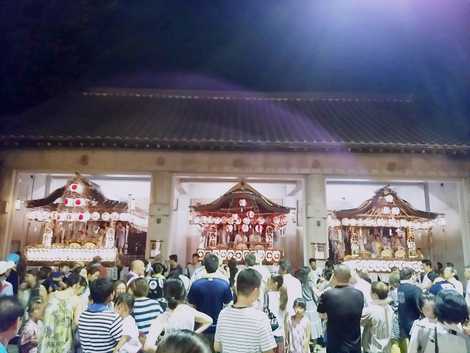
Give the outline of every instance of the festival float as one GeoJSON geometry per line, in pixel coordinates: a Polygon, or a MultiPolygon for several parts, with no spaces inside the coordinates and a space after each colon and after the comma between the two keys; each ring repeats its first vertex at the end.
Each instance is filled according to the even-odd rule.
{"type": "Polygon", "coordinates": [[[427,237],[427,239],[432,239],[432,229],[439,226],[443,227],[446,225],[444,215],[436,213],[421,211],[414,208],[406,201],[402,199],[388,185],[376,191],[373,197],[362,204],[357,208],[330,212],[328,216],[329,248],[330,260],[335,263],[343,262],[354,268],[374,273],[388,273],[395,267],[399,269],[409,267],[417,271],[422,271],[421,260],[423,256],[416,247],[417,236],[427,237]]]}
{"type": "Polygon", "coordinates": [[[130,202],[124,202],[107,199],[101,191],[99,185],[76,173],[75,177],[71,179],[62,187],[57,189],[45,198],[26,201],[26,207],[31,210],[28,215],[28,222],[37,222],[41,225],[42,243],[25,248],[26,259],[30,265],[41,264],[55,264],[59,262],[89,262],[95,257],[100,256],[103,262],[111,265],[115,263],[118,254],[125,255],[130,252],[129,245],[130,235],[146,232],[147,218],[145,214],[135,209],[130,202]]]}
{"type": "Polygon", "coordinates": [[[190,223],[199,227],[200,231],[200,240],[197,252],[202,259],[207,253],[214,253],[223,260],[235,259],[239,262],[243,262],[246,255],[254,252],[258,259],[267,264],[277,263],[283,255],[282,251],[279,247],[280,238],[285,235],[288,214],[290,209],[277,204],[268,199],[244,181],[241,181],[222,196],[211,203],[192,206],[190,217],[190,223]]]}

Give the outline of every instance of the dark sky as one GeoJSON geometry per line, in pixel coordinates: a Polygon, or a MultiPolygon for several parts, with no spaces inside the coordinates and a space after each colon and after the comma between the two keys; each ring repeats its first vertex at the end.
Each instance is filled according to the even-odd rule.
{"type": "Polygon", "coordinates": [[[125,1],[109,0],[16,0],[4,1],[0,15],[0,32],[5,34],[0,44],[5,50],[0,62],[2,111],[17,111],[70,89],[90,85],[104,85],[167,88],[256,90],[265,91],[327,91],[413,93],[445,111],[463,112],[470,84],[470,1],[462,0],[278,0],[196,0],[129,0],[125,1]]]}

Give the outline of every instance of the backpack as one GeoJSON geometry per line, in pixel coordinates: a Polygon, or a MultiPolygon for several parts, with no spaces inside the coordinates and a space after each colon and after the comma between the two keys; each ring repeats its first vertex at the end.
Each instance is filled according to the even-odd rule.
{"type": "Polygon", "coordinates": [[[162,276],[160,277],[153,277],[148,280],[148,284],[149,290],[148,297],[152,299],[157,300],[161,299],[164,295],[163,288],[165,282],[165,278],[162,276]]]}
{"type": "Polygon", "coordinates": [[[462,334],[448,330],[444,332],[436,326],[432,328],[420,328],[418,335],[418,339],[421,343],[418,349],[418,353],[445,353],[449,352],[456,353],[466,353],[470,352],[470,339],[462,334]]]}

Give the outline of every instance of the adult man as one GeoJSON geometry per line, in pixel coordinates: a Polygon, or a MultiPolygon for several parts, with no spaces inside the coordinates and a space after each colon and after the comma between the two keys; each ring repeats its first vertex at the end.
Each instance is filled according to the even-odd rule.
{"type": "Polygon", "coordinates": [[[256,270],[248,268],[241,271],[238,276],[236,285],[237,293],[237,303],[222,310],[219,316],[214,341],[214,349],[216,352],[229,353],[245,353],[249,352],[256,353],[262,352],[267,353],[272,353],[276,345],[270,324],[265,313],[251,306],[259,298],[259,289],[261,282],[261,276],[256,270]]]}
{"type": "Polygon", "coordinates": [[[455,289],[459,294],[463,296],[464,295],[463,286],[463,285],[458,279],[457,273],[454,266],[452,264],[448,264],[444,270],[444,278],[445,278],[453,285],[455,289]]]}
{"type": "Polygon", "coordinates": [[[178,264],[178,258],[176,254],[173,254],[169,256],[169,265],[170,269],[167,278],[179,278],[179,276],[183,274],[183,270],[181,266],[181,265],[178,264]]]}
{"type": "Polygon", "coordinates": [[[423,289],[429,290],[430,287],[431,289],[432,283],[430,279],[429,280],[429,275],[433,270],[432,263],[429,259],[426,259],[422,260],[423,271],[421,274],[421,284],[423,289]]]}
{"type": "Polygon", "coordinates": [[[316,259],[310,257],[309,262],[310,267],[311,271],[309,273],[309,280],[316,285],[320,277],[322,272],[317,266],[316,259]]]}
{"type": "Polygon", "coordinates": [[[0,297],[7,296],[13,296],[14,294],[13,288],[12,284],[7,281],[7,278],[11,270],[14,266],[14,262],[0,261],[0,297]]]}
{"type": "Polygon", "coordinates": [[[407,343],[409,339],[412,326],[414,321],[420,317],[420,307],[419,303],[422,292],[414,280],[414,271],[410,268],[405,268],[400,271],[400,284],[398,288],[398,316],[400,332],[400,345],[402,351],[407,351],[407,343]]]}
{"type": "Polygon", "coordinates": [[[108,304],[112,301],[113,295],[113,282],[108,279],[100,278],[91,283],[91,298],[93,303],[88,306],[87,310],[81,314],[79,320],[78,331],[83,353],[111,353],[122,336],[122,320],[115,312],[111,310],[108,304]]]}
{"type": "Polygon", "coordinates": [[[145,263],[141,260],[133,260],[131,264],[131,268],[127,276],[127,286],[129,286],[135,279],[139,278],[143,278],[145,274],[145,263]]]}
{"type": "Polygon", "coordinates": [[[459,294],[463,295],[463,285],[458,281],[454,278],[455,273],[453,267],[447,266],[443,268],[442,272],[439,277],[435,279],[434,284],[430,287],[429,292],[432,294],[436,295],[443,290],[456,290],[459,294]]]}
{"type": "Polygon", "coordinates": [[[233,298],[229,283],[224,280],[219,278],[215,275],[219,266],[219,260],[217,256],[213,254],[207,254],[204,259],[203,263],[207,274],[204,278],[199,279],[192,284],[188,294],[188,302],[196,307],[196,309],[208,315],[213,319],[213,324],[203,333],[213,345],[215,331],[219,315],[224,306],[230,303],[233,298]]]}
{"type": "Polygon", "coordinates": [[[192,277],[197,270],[202,267],[201,260],[200,262],[199,256],[197,253],[193,253],[195,254],[192,254],[192,258],[191,263],[189,263],[186,267],[185,271],[185,275],[189,278],[193,278],[192,277]]]}
{"type": "Polygon", "coordinates": [[[9,341],[16,336],[19,329],[21,325],[21,318],[24,314],[24,310],[23,308],[17,299],[11,296],[0,298],[0,353],[7,353],[6,347],[7,347],[9,341]]]}
{"type": "Polygon", "coordinates": [[[294,314],[293,304],[296,298],[302,298],[302,289],[301,282],[296,278],[290,274],[291,268],[291,263],[287,260],[281,260],[279,264],[279,272],[283,277],[283,286],[286,288],[288,297],[287,300],[287,304],[286,309],[292,314],[294,314]]]}
{"type": "Polygon", "coordinates": [[[318,312],[327,315],[327,353],[361,353],[361,335],[360,324],[361,316],[364,305],[364,295],[358,290],[349,285],[351,277],[351,271],[346,265],[335,265],[332,281],[334,287],[324,292],[320,297],[318,307],[318,312]]]}
{"type": "Polygon", "coordinates": [[[163,291],[164,285],[166,279],[163,274],[164,270],[164,266],[160,263],[153,263],[152,266],[152,273],[151,277],[147,280],[149,289],[148,297],[158,301],[162,300],[164,295],[163,291]]]}
{"type": "Polygon", "coordinates": [[[262,310],[264,303],[264,297],[269,279],[271,276],[270,272],[266,268],[261,265],[258,265],[257,262],[256,255],[252,253],[246,255],[245,260],[245,264],[247,268],[252,268],[258,272],[261,276],[260,295],[255,305],[258,309],[262,310]]]}

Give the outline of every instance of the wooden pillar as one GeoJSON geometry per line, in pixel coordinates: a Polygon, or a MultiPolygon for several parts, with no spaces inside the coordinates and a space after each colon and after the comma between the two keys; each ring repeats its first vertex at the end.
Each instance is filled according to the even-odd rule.
{"type": "Polygon", "coordinates": [[[326,245],[326,251],[325,256],[328,257],[328,237],[326,220],[327,216],[326,193],[326,183],[324,175],[316,175],[312,174],[307,176],[306,181],[306,193],[305,197],[306,203],[306,235],[305,239],[306,247],[306,252],[304,252],[305,261],[308,261],[308,258],[313,256],[313,248],[312,243],[321,243],[326,245]]]}
{"type": "Polygon", "coordinates": [[[173,184],[172,175],[167,172],[156,172],[152,174],[151,187],[149,221],[146,251],[146,258],[150,257],[150,240],[161,241],[161,254],[165,260],[166,259],[171,245],[170,232],[170,219],[173,190],[173,184]]]}
{"type": "Polygon", "coordinates": [[[10,250],[12,235],[13,231],[12,227],[14,210],[14,205],[16,172],[11,169],[1,168],[0,171],[0,259],[4,259],[10,250]]]}
{"type": "Polygon", "coordinates": [[[461,185],[461,190],[460,194],[461,198],[460,206],[461,228],[462,244],[463,248],[464,264],[466,266],[470,266],[470,177],[465,177],[461,185]]]}

